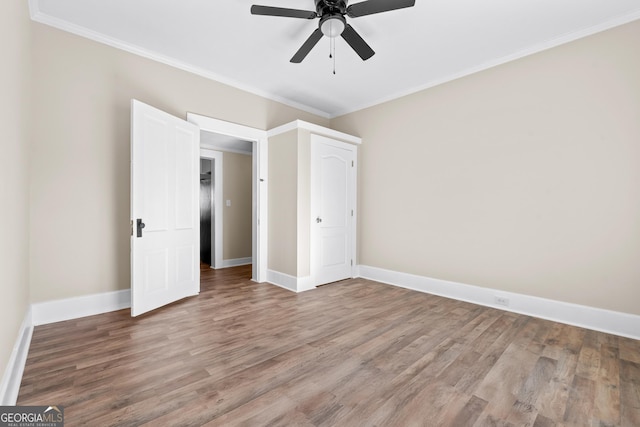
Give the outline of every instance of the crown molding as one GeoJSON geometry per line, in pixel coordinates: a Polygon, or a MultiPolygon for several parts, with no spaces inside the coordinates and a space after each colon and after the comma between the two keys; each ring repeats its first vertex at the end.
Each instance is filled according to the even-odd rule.
{"type": "Polygon", "coordinates": [[[362,138],[348,134],[322,126],[300,120],[296,120],[267,131],[267,136],[270,137],[298,129],[304,129],[310,131],[311,133],[320,135],[335,139],[341,140],[348,143],[357,144],[362,144],[362,138]]]}
{"type": "Polygon", "coordinates": [[[426,90],[433,87],[492,68],[528,56],[583,38],[632,22],[636,20],[640,19],[640,10],[632,13],[622,15],[602,23],[581,30],[568,33],[563,35],[532,46],[528,48],[484,63],[467,69],[400,92],[351,108],[331,114],[331,119],[369,108],[426,90]]]}
{"type": "Polygon", "coordinates": [[[29,0],[30,14],[33,21],[107,45],[114,48],[188,72],[267,99],[325,118],[330,119],[331,115],[327,112],[305,105],[248,85],[176,59],[161,54],[89,29],[48,15],[39,10],[38,0],[29,0]]]}
{"type": "Polygon", "coordinates": [[[531,55],[640,19],[640,10],[618,16],[605,22],[576,31],[568,33],[505,56],[500,57],[406,90],[349,108],[330,113],[242,83],[190,64],[160,54],[71,23],[67,21],[55,18],[40,11],[38,0],[28,0],[32,20],[130,53],[168,65],[261,97],[328,119],[332,119],[401,98],[476,73],[531,55]]]}

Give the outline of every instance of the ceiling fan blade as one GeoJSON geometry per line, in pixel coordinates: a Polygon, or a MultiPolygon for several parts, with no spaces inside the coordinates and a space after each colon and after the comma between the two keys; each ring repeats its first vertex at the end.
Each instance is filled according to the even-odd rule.
{"type": "Polygon", "coordinates": [[[346,10],[348,16],[353,18],[404,8],[415,6],[415,0],[369,0],[351,5],[346,10]]]}
{"type": "Polygon", "coordinates": [[[311,35],[291,59],[290,62],[295,63],[301,63],[308,54],[323,36],[321,31],[318,27],[311,35]]]}
{"type": "Polygon", "coordinates": [[[372,49],[353,28],[351,25],[347,24],[341,36],[354,50],[362,59],[362,60],[366,60],[372,57],[375,53],[372,49]]]}
{"type": "Polygon", "coordinates": [[[251,5],[251,13],[254,15],[263,15],[272,16],[287,17],[307,19],[313,19],[317,17],[316,11],[309,11],[294,9],[276,7],[256,5],[251,5]]]}

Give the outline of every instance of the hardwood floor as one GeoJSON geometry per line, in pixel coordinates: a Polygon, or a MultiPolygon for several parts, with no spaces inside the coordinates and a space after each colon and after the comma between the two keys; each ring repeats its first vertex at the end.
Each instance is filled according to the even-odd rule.
{"type": "Polygon", "coordinates": [[[219,270],[203,270],[202,294],[135,319],[125,310],[35,328],[18,401],[20,405],[64,405],[66,426],[148,425],[153,426],[227,426],[232,425],[341,426],[640,426],[640,342],[628,339],[407,290],[356,278],[297,295],[272,285],[251,283],[248,266],[219,270]]]}

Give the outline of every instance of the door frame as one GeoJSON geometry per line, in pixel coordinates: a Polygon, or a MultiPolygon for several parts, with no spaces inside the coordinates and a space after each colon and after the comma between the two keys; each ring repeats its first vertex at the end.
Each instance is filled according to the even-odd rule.
{"type": "Polygon", "coordinates": [[[222,209],[223,197],[223,153],[221,152],[206,148],[202,148],[202,143],[200,149],[200,158],[210,159],[214,161],[214,172],[213,177],[214,183],[213,211],[213,218],[211,231],[213,238],[211,240],[214,247],[214,256],[211,260],[211,267],[215,269],[222,268],[223,264],[222,252],[223,250],[223,213],[224,209],[222,209]]]}
{"type": "Polygon", "coordinates": [[[266,282],[268,255],[268,209],[268,189],[266,179],[268,175],[268,146],[267,131],[258,129],[188,112],[187,121],[197,125],[202,130],[235,137],[242,140],[252,142],[252,259],[253,263],[252,274],[252,280],[258,282],[266,282]]]}

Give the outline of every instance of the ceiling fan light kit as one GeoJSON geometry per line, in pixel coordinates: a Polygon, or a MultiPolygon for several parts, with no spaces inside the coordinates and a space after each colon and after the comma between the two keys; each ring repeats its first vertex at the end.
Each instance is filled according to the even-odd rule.
{"type": "Polygon", "coordinates": [[[328,15],[321,18],[319,26],[322,34],[330,38],[334,38],[341,35],[346,27],[346,20],[343,16],[339,15],[328,15]]]}
{"type": "Polygon", "coordinates": [[[308,54],[324,35],[332,39],[341,36],[363,60],[367,60],[376,53],[347,22],[346,17],[353,18],[415,6],[415,0],[367,0],[348,6],[348,0],[315,0],[316,12],[312,11],[275,7],[256,5],[251,6],[251,13],[255,15],[261,15],[308,19],[320,18],[318,27],[289,61],[293,63],[300,63],[308,54]]]}

